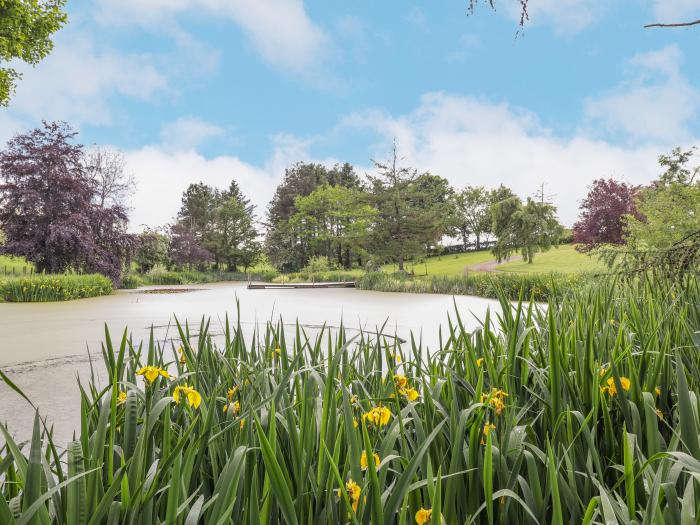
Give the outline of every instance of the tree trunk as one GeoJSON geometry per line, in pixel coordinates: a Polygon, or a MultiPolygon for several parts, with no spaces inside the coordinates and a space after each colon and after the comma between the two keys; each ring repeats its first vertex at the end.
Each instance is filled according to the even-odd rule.
{"type": "Polygon", "coordinates": [[[403,255],[399,255],[398,260],[398,271],[400,272],[404,272],[404,264],[403,255]]]}
{"type": "Polygon", "coordinates": [[[480,235],[478,232],[476,235],[476,249],[477,251],[480,250],[481,245],[480,244],[480,235]]]}

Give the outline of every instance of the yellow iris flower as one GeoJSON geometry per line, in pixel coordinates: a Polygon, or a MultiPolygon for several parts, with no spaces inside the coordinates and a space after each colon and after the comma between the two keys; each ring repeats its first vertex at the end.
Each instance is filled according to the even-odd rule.
{"type": "Polygon", "coordinates": [[[117,403],[120,404],[124,403],[126,401],[127,397],[127,393],[123,391],[119,391],[118,394],[117,399],[117,403]]]}
{"type": "MultiPolygon", "coordinates": [[[[607,381],[607,385],[601,388],[601,393],[606,393],[612,398],[618,394],[617,387],[614,378],[610,377],[607,381]]],[[[631,381],[627,378],[622,376],[619,378],[620,384],[625,391],[629,391],[631,385],[631,381]]]]}
{"type": "Polygon", "coordinates": [[[359,485],[351,479],[346,483],[346,491],[351,502],[352,508],[356,513],[359,502],[361,491],[361,489],[359,485]]]}
{"type": "Polygon", "coordinates": [[[186,397],[188,405],[196,409],[197,409],[201,403],[202,399],[201,394],[191,387],[186,384],[182,386],[178,386],[174,389],[173,396],[174,401],[179,405],[181,395],[187,396],[186,397]]]}
{"type": "MultiPolygon", "coordinates": [[[[368,467],[368,461],[366,451],[363,451],[361,455],[360,461],[360,465],[362,470],[366,470],[368,467]]],[[[373,455],[374,460],[375,464],[375,468],[378,468],[381,462],[379,455],[375,452],[373,455]]]]}
{"type": "Polygon", "coordinates": [[[154,382],[158,377],[160,375],[169,380],[170,376],[166,369],[150,365],[146,365],[148,366],[143,367],[136,372],[136,375],[142,375],[149,384],[154,382]]]}
{"type": "Polygon", "coordinates": [[[392,415],[390,409],[386,407],[380,405],[371,409],[371,410],[363,415],[364,419],[368,420],[376,426],[383,426],[387,425],[392,415]]]}
{"type": "Polygon", "coordinates": [[[424,525],[431,522],[432,509],[420,508],[417,512],[415,516],[415,520],[417,525],[424,525]]]}
{"type": "Polygon", "coordinates": [[[482,403],[486,403],[494,409],[497,415],[501,415],[501,414],[505,408],[505,397],[509,397],[506,391],[500,389],[492,388],[492,391],[488,394],[482,394],[480,401],[482,403]]]}

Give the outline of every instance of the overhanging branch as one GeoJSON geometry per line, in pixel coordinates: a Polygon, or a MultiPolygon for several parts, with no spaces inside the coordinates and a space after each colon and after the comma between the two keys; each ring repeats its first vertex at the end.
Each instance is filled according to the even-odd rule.
{"type": "Polygon", "coordinates": [[[647,28],[659,27],[664,28],[683,27],[687,27],[696,25],[700,25],[700,19],[693,21],[689,22],[673,23],[657,23],[645,25],[644,27],[647,28]]]}

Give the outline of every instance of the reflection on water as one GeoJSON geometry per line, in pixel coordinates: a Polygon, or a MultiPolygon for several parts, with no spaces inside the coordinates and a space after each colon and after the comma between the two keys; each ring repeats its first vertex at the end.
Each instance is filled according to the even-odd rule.
{"type": "MultiPolygon", "coordinates": [[[[331,328],[343,325],[349,331],[360,329],[373,333],[384,325],[383,333],[409,341],[410,331],[422,339],[423,346],[432,349],[438,347],[439,329],[456,306],[467,326],[474,328],[489,308],[496,310],[500,308],[496,301],[470,297],[372,292],[352,289],[333,289],[247,290],[243,283],[220,283],[186,287],[196,289],[187,293],[156,294],[135,290],[118,292],[111,296],[60,303],[0,304],[0,367],[28,396],[55,427],[58,444],[71,438],[78,414],[79,398],[76,377],[87,383],[91,371],[104,382],[101,349],[106,324],[114,340],[119,340],[125,328],[132,336],[135,344],[142,340],[147,342],[151,326],[158,341],[176,341],[177,335],[174,319],[189,323],[191,332],[196,334],[203,316],[211,319],[210,334],[223,334],[226,316],[233,322],[238,315],[236,299],[239,299],[241,328],[247,340],[268,321],[284,320],[288,341],[293,337],[297,319],[310,338],[324,325],[331,328]]],[[[0,384],[0,421],[7,422],[12,432],[21,438],[29,435],[33,418],[32,408],[4,384],[0,384]]]]}

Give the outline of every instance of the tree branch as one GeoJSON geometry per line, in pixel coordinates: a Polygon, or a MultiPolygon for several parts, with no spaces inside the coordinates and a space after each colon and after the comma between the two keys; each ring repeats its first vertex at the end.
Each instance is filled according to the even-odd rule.
{"type": "Polygon", "coordinates": [[[660,28],[687,27],[696,25],[700,25],[700,19],[691,22],[675,23],[667,23],[669,24],[659,23],[649,24],[644,26],[645,28],[662,27],[660,28]]]}

